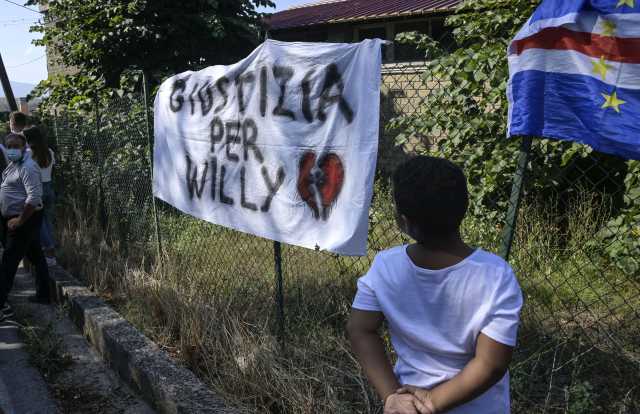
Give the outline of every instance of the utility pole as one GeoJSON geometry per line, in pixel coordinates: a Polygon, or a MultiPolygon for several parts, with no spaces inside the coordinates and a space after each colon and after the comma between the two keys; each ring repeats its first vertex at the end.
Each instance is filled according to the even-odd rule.
{"type": "Polygon", "coordinates": [[[2,59],[1,52],[0,55],[0,79],[4,92],[6,98],[11,111],[17,111],[18,107],[14,96],[8,76],[2,59]]]}

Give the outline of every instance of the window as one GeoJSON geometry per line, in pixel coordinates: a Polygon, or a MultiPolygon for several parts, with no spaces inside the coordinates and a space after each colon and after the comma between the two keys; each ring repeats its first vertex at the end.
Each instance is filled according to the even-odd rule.
{"type": "Polygon", "coordinates": [[[359,35],[358,42],[366,39],[373,39],[377,38],[385,40],[386,38],[386,29],[383,27],[376,27],[374,28],[369,28],[359,29],[359,35]]]}
{"type": "Polygon", "coordinates": [[[304,41],[309,42],[327,42],[328,38],[328,33],[325,29],[325,31],[321,31],[309,32],[303,37],[304,41]]]}
{"type": "Polygon", "coordinates": [[[325,30],[316,30],[314,31],[301,31],[289,32],[285,31],[278,33],[272,33],[273,39],[282,41],[295,42],[326,42],[328,38],[328,32],[325,30]]]}
{"type": "Polygon", "coordinates": [[[441,46],[446,50],[453,50],[455,47],[455,43],[453,35],[451,29],[445,26],[445,17],[440,17],[438,18],[434,18],[430,20],[431,28],[431,37],[435,40],[439,42],[441,46]]]}
{"type": "MultiPolygon", "coordinates": [[[[400,62],[413,61],[425,60],[425,52],[416,48],[415,46],[406,44],[401,44],[397,42],[394,42],[394,50],[395,60],[400,62]]],[[[429,25],[427,20],[423,21],[405,22],[395,24],[395,35],[405,32],[417,32],[423,34],[429,34],[429,25]]]]}
{"type": "MultiPolygon", "coordinates": [[[[383,25],[378,27],[366,28],[362,28],[358,29],[358,41],[362,41],[366,39],[374,39],[378,38],[379,39],[386,40],[387,38],[386,29],[383,25]]],[[[387,50],[387,46],[383,44],[382,51],[382,57],[385,62],[388,60],[387,50]]]]}

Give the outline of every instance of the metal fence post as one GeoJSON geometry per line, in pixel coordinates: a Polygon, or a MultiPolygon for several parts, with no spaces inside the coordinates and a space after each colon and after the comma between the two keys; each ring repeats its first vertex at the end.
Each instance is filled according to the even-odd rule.
{"type": "MultiPolygon", "coordinates": [[[[58,124],[58,110],[54,108],[53,117],[53,123],[55,142],[55,149],[57,153],[59,158],[62,158],[62,153],[60,147],[61,147],[59,135],[58,124]]],[[[58,173],[58,177],[60,178],[61,183],[57,185],[56,191],[58,194],[62,194],[62,189],[66,188],[65,184],[65,180],[64,173],[60,172],[62,173],[58,173]]]]}
{"type": "Polygon", "coordinates": [[[274,245],[275,272],[276,276],[276,300],[278,324],[278,335],[282,349],[284,349],[285,343],[285,325],[284,302],[284,286],[282,266],[282,247],[281,243],[276,241],[274,245]]]}
{"type": "MultiPolygon", "coordinates": [[[[80,134],[75,133],[70,137],[71,147],[69,154],[68,166],[70,167],[70,178],[73,184],[73,189],[74,199],[78,202],[79,190],[79,183],[81,172],[82,171],[77,160],[82,156],[75,153],[81,148],[81,139],[80,134]],[[74,174],[73,171],[79,171],[80,174],[74,174]]],[[[65,111],[63,122],[63,128],[67,136],[69,133],[69,116],[65,111]]]]}
{"type": "Polygon", "coordinates": [[[60,144],[59,141],[58,124],[57,120],[58,116],[58,112],[57,109],[54,109],[54,111],[53,115],[54,115],[53,119],[54,133],[56,148],[59,152],[58,148],[57,148],[60,144]]]}
{"type": "Polygon", "coordinates": [[[512,188],[507,215],[500,251],[501,257],[508,261],[511,251],[515,232],[525,176],[531,153],[532,137],[524,137],[521,146],[519,154],[517,167],[512,188]]]}
{"type": "MultiPolygon", "coordinates": [[[[142,71],[143,81],[144,101],[145,109],[146,131],[148,147],[148,154],[151,182],[153,182],[153,160],[152,149],[153,141],[152,137],[151,118],[149,113],[150,93],[150,84],[148,75],[146,71],[142,71]]],[[[157,253],[159,263],[162,264],[162,241],[160,233],[159,215],[158,214],[157,205],[155,196],[151,194],[154,219],[157,253]]]]}
{"type": "Polygon", "coordinates": [[[105,234],[106,239],[107,223],[107,215],[105,209],[104,202],[103,179],[103,163],[104,163],[101,145],[100,133],[101,125],[99,102],[99,96],[96,92],[95,99],[95,106],[96,128],[95,140],[98,165],[98,209],[99,219],[102,230],[105,234]]]}

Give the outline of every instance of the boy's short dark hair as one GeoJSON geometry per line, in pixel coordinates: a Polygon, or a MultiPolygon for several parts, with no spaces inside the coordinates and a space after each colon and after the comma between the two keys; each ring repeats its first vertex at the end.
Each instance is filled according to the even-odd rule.
{"type": "Polygon", "coordinates": [[[10,117],[11,122],[12,122],[17,126],[23,128],[26,126],[27,122],[27,117],[24,113],[17,111],[13,111],[15,112],[11,112],[10,117]]]}
{"type": "Polygon", "coordinates": [[[427,156],[417,156],[404,163],[395,171],[393,179],[395,203],[398,213],[407,217],[413,225],[417,227],[421,236],[429,239],[448,236],[457,232],[466,214],[469,203],[469,198],[466,177],[461,168],[446,159],[427,156]]]}

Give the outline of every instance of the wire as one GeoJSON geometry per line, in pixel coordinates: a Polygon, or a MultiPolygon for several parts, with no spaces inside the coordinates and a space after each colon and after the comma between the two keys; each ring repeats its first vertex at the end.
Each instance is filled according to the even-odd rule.
{"type": "Polygon", "coordinates": [[[10,0],[3,0],[6,2],[33,12],[33,13],[42,14],[41,12],[37,11],[25,6],[18,3],[14,2],[10,0]]]}
{"type": "Polygon", "coordinates": [[[0,20],[0,23],[10,23],[29,22],[35,22],[39,20],[40,19],[28,18],[16,18],[14,19],[0,20]]]}
{"type": "Polygon", "coordinates": [[[16,68],[30,64],[40,60],[46,57],[46,54],[27,62],[22,63],[17,65],[11,66],[7,66],[7,69],[11,69],[16,68]]]}
{"type": "MultiPolygon", "coordinates": [[[[10,0],[3,0],[6,2],[25,9],[37,14],[42,15],[46,15],[46,13],[44,12],[37,11],[25,6],[10,0]]],[[[54,20],[46,23],[53,24],[67,20],[69,19],[57,19],[59,20],[54,20]]],[[[39,20],[35,22],[37,23],[42,24],[44,23],[40,20],[39,20]]]]}
{"type": "Polygon", "coordinates": [[[0,27],[11,27],[20,26],[24,27],[26,25],[31,25],[31,24],[35,25],[40,23],[40,20],[36,20],[34,21],[18,23],[4,23],[0,22],[0,27]]]}

